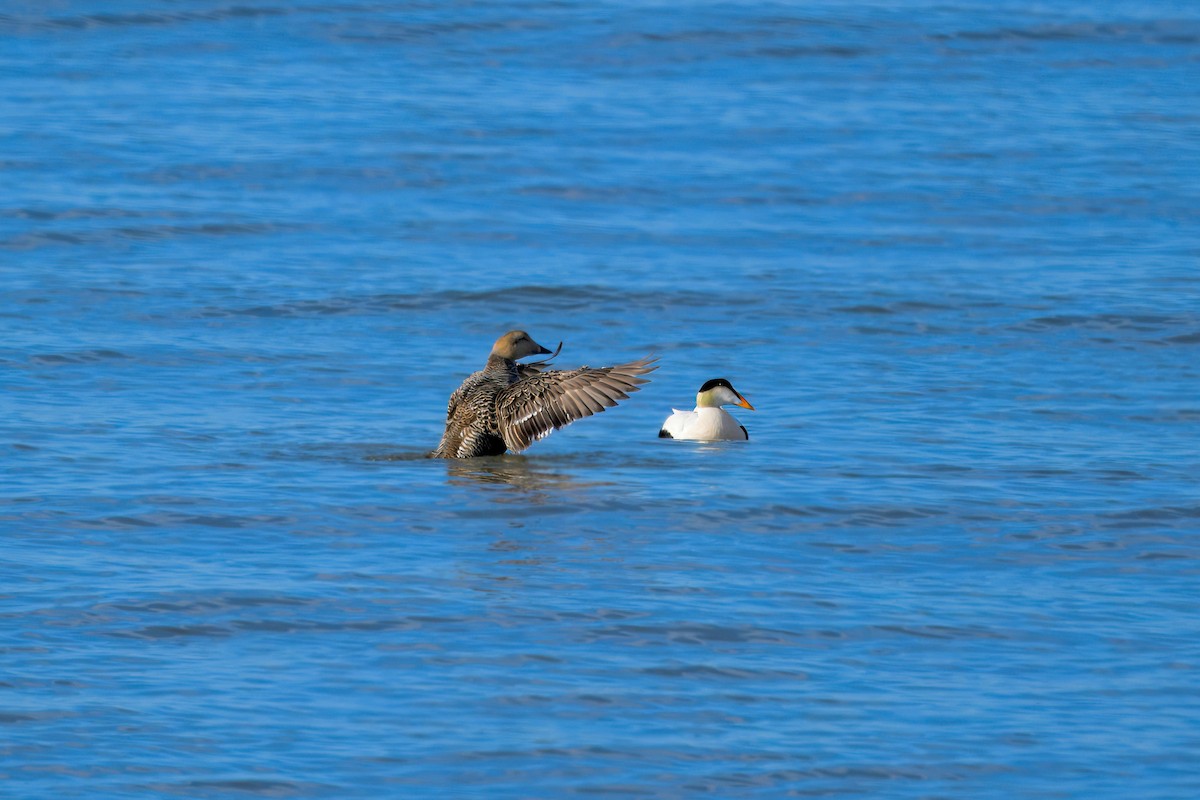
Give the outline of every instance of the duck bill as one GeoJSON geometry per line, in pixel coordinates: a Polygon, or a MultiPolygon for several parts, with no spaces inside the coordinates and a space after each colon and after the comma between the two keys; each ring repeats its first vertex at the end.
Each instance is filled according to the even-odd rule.
{"type": "Polygon", "coordinates": [[[740,402],[737,403],[738,406],[749,410],[756,410],[753,405],[751,405],[739,392],[738,397],[740,402]]]}

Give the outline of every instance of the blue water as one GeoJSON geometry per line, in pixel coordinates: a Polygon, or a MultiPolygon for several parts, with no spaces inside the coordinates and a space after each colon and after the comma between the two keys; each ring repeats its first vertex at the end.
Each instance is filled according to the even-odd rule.
{"type": "Polygon", "coordinates": [[[1193,798],[1200,795],[1200,435],[1200,7],[1161,0],[817,3],[467,2],[66,1],[6,4],[0,13],[0,787],[4,798],[532,798],[571,797],[1193,798]],[[421,458],[438,441],[447,397],[504,330],[520,326],[549,347],[564,340],[561,366],[606,365],[656,352],[662,367],[639,395],[513,456],[456,463],[421,458]],[[718,446],[657,440],[658,424],[711,377],[728,377],[759,410],[736,410],[752,441],[718,446]]]}

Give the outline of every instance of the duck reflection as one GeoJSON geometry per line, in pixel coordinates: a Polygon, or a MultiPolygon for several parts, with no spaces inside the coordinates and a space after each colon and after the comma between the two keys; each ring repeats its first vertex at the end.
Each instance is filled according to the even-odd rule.
{"type": "Polygon", "coordinates": [[[526,491],[541,491],[572,484],[572,475],[550,469],[539,463],[521,457],[497,456],[445,462],[450,482],[459,485],[485,484],[509,486],[526,491]]]}
{"type": "Polygon", "coordinates": [[[450,483],[462,486],[506,486],[520,491],[516,496],[507,493],[494,497],[499,502],[543,503],[555,498],[560,503],[564,493],[573,493],[604,484],[597,481],[582,481],[571,471],[556,469],[544,459],[530,459],[518,456],[501,456],[475,458],[467,460],[445,460],[445,464],[450,483]]]}

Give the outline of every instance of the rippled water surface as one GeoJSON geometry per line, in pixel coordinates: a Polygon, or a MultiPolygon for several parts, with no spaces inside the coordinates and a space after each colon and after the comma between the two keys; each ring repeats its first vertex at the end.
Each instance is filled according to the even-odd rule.
{"type": "Polygon", "coordinates": [[[62,2],[7,4],[0,13],[0,450],[0,794],[15,798],[290,797],[632,797],[1185,798],[1200,796],[1200,618],[1197,614],[1200,511],[1200,10],[1177,2],[546,2],[62,2]],[[653,382],[619,408],[558,433],[521,455],[454,463],[422,458],[438,441],[447,397],[503,330],[519,326],[550,347],[563,339],[563,367],[660,356],[653,382]],[[739,412],[750,443],[706,445],[656,439],[659,422],[710,377],[728,377],[759,409],[739,412]]]}

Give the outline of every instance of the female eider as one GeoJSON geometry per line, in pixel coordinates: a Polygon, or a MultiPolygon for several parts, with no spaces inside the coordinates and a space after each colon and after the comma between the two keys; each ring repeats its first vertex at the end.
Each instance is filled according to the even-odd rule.
{"type": "Polygon", "coordinates": [[[675,409],[663,424],[659,434],[660,438],[699,440],[748,440],[748,431],[733,416],[720,407],[724,405],[735,405],[751,410],[755,409],[725,378],[720,378],[706,381],[697,394],[695,411],[683,411],[675,409]]]}
{"type": "Polygon", "coordinates": [[[562,344],[553,353],[532,340],[525,331],[515,330],[505,334],[495,342],[484,369],[469,376],[449,399],[445,430],[437,449],[429,455],[436,458],[464,458],[504,454],[506,450],[523,451],[535,441],[572,422],[612,407],[649,381],[639,377],[657,368],[649,358],[603,368],[582,367],[572,370],[546,370],[549,359],[519,365],[515,360],[531,355],[544,354],[557,355],[562,344]]]}

